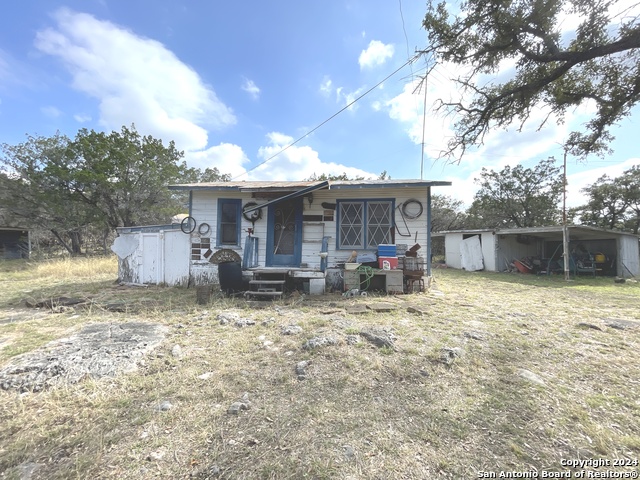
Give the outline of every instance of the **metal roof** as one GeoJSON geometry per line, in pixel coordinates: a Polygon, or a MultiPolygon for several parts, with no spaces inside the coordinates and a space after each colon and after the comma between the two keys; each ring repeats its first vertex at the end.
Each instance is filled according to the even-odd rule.
{"type": "MultiPolygon", "coordinates": [[[[325,181],[238,181],[234,182],[219,182],[199,183],[170,185],[168,188],[172,190],[224,190],[248,192],[259,191],[293,191],[321,184],[325,181]]],[[[329,181],[327,188],[332,189],[384,188],[418,187],[449,186],[453,183],[449,181],[433,181],[425,180],[409,179],[407,180],[364,180],[342,181],[329,181]]]]}
{"type": "Polygon", "coordinates": [[[0,230],[5,231],[29,231],[29,228],[23,227],[14,227],[4,226],[0,226],[0,230]]]}
{"type": "MultiPolygon", "coordinates": [[[[492,229],[479,229],[459,230],[445,231],[434,233],[431,236],[443,236],[450,233],[467,234],[475,234],[479,233],[492,232],[497,235],[534,235],[539,234],[562,235],[562,224],[557,226],[537,227],[510,228],[502,229],[498,228],[492,229]]],[[[604,229],[596,227],[581,225],[567,225],[572,239],[587,238],[602,238],[603,235],[614,236],[618,235],[639,236],[632,233],[613,230],[604,229]]]]}

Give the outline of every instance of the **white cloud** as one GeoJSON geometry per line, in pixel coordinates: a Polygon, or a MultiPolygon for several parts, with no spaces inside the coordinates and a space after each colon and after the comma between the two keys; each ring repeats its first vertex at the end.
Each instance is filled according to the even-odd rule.
{"type": "Polygon", "coordinates": [[[88,122],[92,120],[91,116],[84,114],[76,114],[75,113],[74,118],[78,123],[84,123],[88,122]]]}
{"type": "Polygon", "coordinates": [[[568,161],[567,166],[567,203],[568,207],[576,207],[585,204],[588,200],[587,196],[580,190],[594,183],[597,179],[606,174],[610,178],[619,177],[624,171],[640,164],[640,157],[631,158],[623,162],[610,164],[606,166],[593,168],[575,173],[570,172],[576,168],[575,163],[568,161]]]}
{"type": "Polygon", "coordinates": [[[356,90],[352,92],[346,92],[343,87],[338,87],[336,90],[336,101],[344,106],[351,105],[346,110],[353,111],[358,107],[357,103],[351,104],[353,102],[364,92],[366,87],[363,86],[356,90]]]}
{"type": "Polygon", "coordinates": [[[320,91],[323,96],[328,97],[330,96],[333,90],[332,83],[332,81],[329,76],[325,75],[321,84],[319,88],[320,91]]]}
{"type": "Polygon", "coordinates": [[[41,108],[41,112],[46,116],[52,118],[58,118],[62,116],[62,111],[57,108],[53,106],[47,106],[41,108]]]}
{"type": "MultiPolygon", "coordinates": [[[[482,146],[468,149],[462,161],[465,167],[475,169],[485,166],[495,169],[500,169],[507,165],[513,166],[528,160],[539,160],[557,152],[571,129],[578,128],[588,114],[588,105],[567,113],[562,122],[553,116],[549,116],[544,127],[539,129],[540,124],[548,117],[549,108],[533,109],[529,119],[518,133],[519,123],[505,129],[492,129],[486,135],[482,146]]],[[[417,79],[406,84],[402,93],[385,102],[384,106],[391,118],[404,125],[408,136],[414,144],[420,145],[424,139],[426,155],[433,159],[440,157],[447,148],[448,142],[454,135],[454,124],[457,119],[453,114],[447,115],[436,111],[436,107],[440,101],[447,102],[459,100],[464,93],[459,91],[455,83],[448,80],[464,74],[463,70],[452,65],[442,64],[432,71],[427,80],[427,111],[423,113],[425,85],[417,79]]]]}
{"type": "MultiPolygon", "coordinates": [[[[433,107],[427,107],[426,115],[423,115],[424,98],[419,86],[421,80],[417,79],[405,85],[402,93],[384,103],[390,117],[406,126],[407,133],[412,142],[419,145],[424,141],[425,145],[425,153],[432,158],[437,158],[446,147],[448,139],[453,135],[451,119],[437,115],[433,112],[433,107]]],[[[430,100],[433,104],[433,97],[431,90],[436,88],[428,84],[430,100]]],[[[435,94],[441,95],[439,92],[435,94]]]]}
{"type": "Polygon", "coordinates": [[[372,40],[366,50],[362,51],[359,57],[359,64],[361,69],[370,68],[384,64],[386,60],[392,58],[394,53],[394,46],[391,44],[385,44],[377,40],[372,40]]]}
{"type": "Polygon", "coordinates": [[[219,145],[198,151],[189,151],[185,152],[185,159],[190,166],[203,169],[208,168],[217,168],[221,174],[229,174],[233,177],[243,174],[247,170],[242,166],[250,161],[240,146],[227,143],[220,143],[219,145]]]}
{"type": "MultiPolygon", "coordinates": [[[[373,178],[377,175],[360,169],[331,162],[323,162],[319,157],[318,153],[309,146],[293,146],[269,161],[249,173],[246,178],[253,180],[287,180],[296,181],[311,177],[314,173],[318,175],[325,174],[333,174],[338,175],[345,173],[351,177],[361,176],[373,178]]],[[[267,134],[268,144],[259,149],[258,156],[264,161],[281,150],[293,141],[293,137],[277,132],[267,134]]]]}
{"type": "Polygon", "coordinates": [[[247,79],[245,78],[243,84],[241,88],[246,92],[250,94],[250,95],[254,100],[258,99],[261,91],[259,87],[255,84],[253,80],[247,79]]]}
{"type": "Polygon", "coordinates": [[[37,32],[35,44],[40,51],[60,58],[73,77],[73,87],[99,100],[100,121],[105,127],[118,130],[123,126],[134,123],[141,133],[151,134],[167,141],[174,140],[179,148],[187,150],[206,149],[208,138],[206,127],[219,128],[234,124],[236,120],[231,110],[218,99],[214,91],[206,85],[194,70],[182,62],[160,42],[142,37],[113,23],[99,20],[92,16],[62,8],[53,15],[57,26],[37,32]]]}

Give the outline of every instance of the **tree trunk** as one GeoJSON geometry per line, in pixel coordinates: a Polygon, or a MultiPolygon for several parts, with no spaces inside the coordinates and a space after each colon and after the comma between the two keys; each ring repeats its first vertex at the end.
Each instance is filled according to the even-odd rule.
{"type": "Polygon", "coordinates": [[[67,250],[69,254],[73,254],[72,248],[68,245],[68,243],[64,241],[60,235],[55,229],[51,229],[50,231],[51,231],[57,240],[60,244],[62,246],[67,250]]]}
{"type": "Polygon", "coordinates": [[[103,255],[107,256],[106,255],[108,254],[107,243],[108,238],[110,231],[107,227],[103,231],[102,243],[103,249],[103,255]]]}
{"type": "Polygon", "coordinates": [[[70,231],[69,234],[72,244],[72,255],[81,255],[82,253],[81,248],[82,242],[81,233],[78,231],[70,231]]]}

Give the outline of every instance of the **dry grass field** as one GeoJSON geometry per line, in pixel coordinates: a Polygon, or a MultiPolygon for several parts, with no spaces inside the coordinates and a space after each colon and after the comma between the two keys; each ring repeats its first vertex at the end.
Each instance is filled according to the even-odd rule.
{"type": "Polygon", "coordinates": [[[611,278],[580,277],[568,283],[557,277],[436,270],[431,292],[393,297],[375,296],[347,299],[335,294],[318,297],[297,296],[267,304],[215,297],[209,305],[197,305],[195,289],[117,286],[115,259],[79,259],[38,263],[8,262],[0,264],[0,370],[58,339],[71,337],[90,324],[158,323],[166,327],[164,342],[138,360],[138,370],[100,379],[87,376],[74,383],[54,385],[39,392],[0,389],[0,478],[5,479],[358,479],[499,478],[502,471],[538,475],[569,471],[572,479],[596,469],[565,466],[566,461],[603,459],[612,463],[598,469],[635,478],[640,447],[640,284],[615,284],[611,278]],[[86,302],[62,309],[54,302],[36,309],[25,306],[60,297],[79,297],[86,302]]]}

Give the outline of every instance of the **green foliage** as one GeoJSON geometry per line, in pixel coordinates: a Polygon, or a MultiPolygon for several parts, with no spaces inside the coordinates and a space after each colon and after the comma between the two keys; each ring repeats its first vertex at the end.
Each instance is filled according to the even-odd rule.
{"type": "Polygon", "coordinates": [[[475,180],[482,187],[476,194],[472,205],[467,212],[469,216],[469,226],[479,228],[486,228],[533,227],[557,224],[560,216],[558,205],[563,189],[563,181],[560,171],[560,167],[555,167],[555,158],[549,158],[541,161],[534,168],[525,168],[521,165],[512,168],[508,166],[497,172],[483,168],[481,174],[481,178],[475,180]]]}
{"type": "Polygon", "coordinates": [[[65,136],[58,134],[51,137],[38,137],[28,136],[26,142],[13,146],[5,144],[2,147],[2,157],[0,161],[4,166],[7,173],[0,176],[0,193],[7,217],[11,220],[16,219],[21,225],[33,228],[45,228],[71,253],[80,253],[82,244],[81,231],[86,224],[96,220],[96,213],[81,203],[72,201],[74,188],[73,181],[69,172],[73,165],[74,159],[70,157],[68,149],[69,139],[65,136]]]}
{"type": "Polygon", "coordinates": [[[640,166],[635,166],[628,170],[624,171],[620,177],[614,178],[604,175],[591,185],[581,190],[589,196],[587,204],[572,210],[572,216],[577,217],[582,224],[603,228],[629,231],[638,234],[640,227],[640,166]]]}
{"type": "Polygon", "coordinates": [[[585,0],[547,0],[535,1],[470,0],[457,4],[430,0],[423,24],[428,34],[429,44],[423,53],[426,58],[438,62],[451,62],[465,67],[465,73],[453,80],[459,85],[460,100],[440,104],[445,111],[459,115],[454,137],[449,144],[447,156],[461,158],[468,147],[480,145],[489,130],[517,124],[521,127],[540,106],[562,119],[568,109],[587,102],[595,106],[595,113],[583,132],[572,132],[566,143],[567,150],[579,157],[608,151],[608,144],[612,138],[609,128],[625,117],[640,98],[640,19],[633,15],[616,15],[615,11],[624,11],[623,0],[607,0],[600,2],[589,2],[585,0]],[[574,32],[562,32],[567,13],[580,22],[574,32]],[[502,83],[496,81],[497,73],[507,71],[507,66],[511,66],[512,75],[502,83]]]}
{"type": "Polygon", "coordinates": [[[133,128],[122,127],[122,131],[109,133],[80,130],[75,139],[69,146],[74,162],[69,168],[68,174],[72,178],[73,192],[76,199],[90,206],[109,228],[166,222],[179,207],[172,198],[166,187],[168,183],[179,181],[187,167],[185,162],[181,161],[183,153],[176,150],[173,141],[166,148],[161,141],[149,136],[142,136],[133,128]]]}
{"type": "Polygon", "coordinates": [[[203,170],[189,168],[183,160],[183,152],[178,151],[172,141],[166,147],[161,140],[141,135],[132,127],[122,127],[120,132],[105,133],[81,129],[73,140],[59,134],[49,137],[28,136],[26,142],[16,145],[3,144],[0,162],[6,173],[0,175],[1,199],[8,215],[28,227],[46,229],[54,235],[60,244],[73,254],[81,253],[83,238],[89,232],[104,239],[117,227],[150,224],[167,223],[173,215],[183,211],[184,198],[168,190],[167,185],[176,183],[229,180],[228,175],[221,175],[216,168],[203,170]]]}
{"type": "MultiPolygon", "coordinates": [[[[327,181],[325,180],[334,181],[353,181],[364,180],[366,177],[358,176],[351,178],[345,172],[339,175],[329,174],[322,173],[324,174],[316,175],[318,174],[314,173],[308,178],[303,181],[327,181]]],[[[385,169],[377,178],[377,180],[390,180],[391,178],[385,169]]]]}
{"type": "Polygon", "coordinates": [[[432,211],[431,230],[434,232],[438,232],[452,230],[466,229],[467,215],[463,210],[463,201],[456,200],[447,195],[435,194],[432,197],[432,211]]]}

